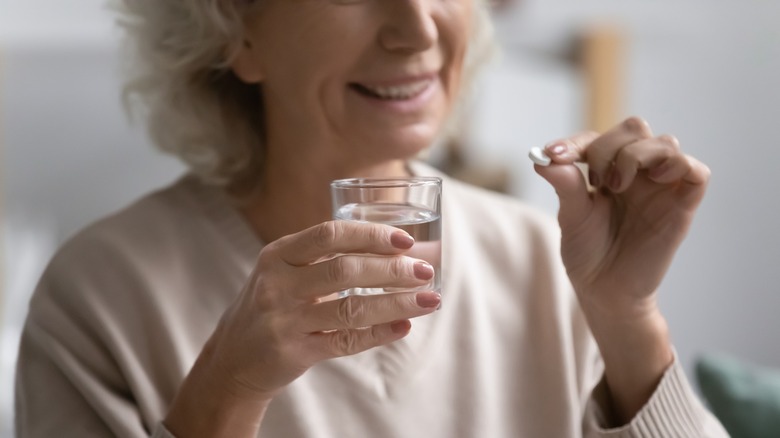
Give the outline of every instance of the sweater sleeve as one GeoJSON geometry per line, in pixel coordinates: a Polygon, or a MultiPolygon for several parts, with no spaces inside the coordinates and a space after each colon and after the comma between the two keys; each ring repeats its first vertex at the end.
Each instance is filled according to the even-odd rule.
{"type": "Polygon", "coordinates": [[[718,421],[702,404],[694,393],[677,358],[666,371],[654,393],[645,405],[628,424],[617,428],[607,428],[610,416],[610,395],[604,378],[596,385],[586,406],[584,422],[584,437],[589,438],[725,438],[730,437],[718,421]]]}
{"type": "Polygon", "coordinates": [[[129,365],[117,359],[116,352],[118,348],[126,348],[122,337],[115,334],[121,332],[117,313],[109,309],[108,300],[117,300],[117,293],[98,295],[97,290],[106,290],[104,286],[97,287],[92,279],[101,273],[117,284],[126,283],[127,279],[91,259],[87,260],[91,268],[86,270],[70,269],[75,256],[70,252],[55,257],[42,278],[33,296],[21,340],[17,365],[15,407],[16,411],[15,424],[17,437],[101,437],[106,436],[147,437],[152,433],[148,421],[144,421],[138,401],[126,378],[129,365]]]}
{"type": "MultiPolygon", "coordinates": [[[[21,340],[16,380],[16,411],[15,424],[17,437],[108,437],[112,436],[135,437],[144,437],[149,435],[143,428],[136,405],[130,396],[111,383],[111,379],[91,365],[90,357],[82,355],[84,348],[73,349],[33,321],[28,321],[21,340]]],[[[61,331],[67,333],[68,329],[64,326],[61,331]]]]}

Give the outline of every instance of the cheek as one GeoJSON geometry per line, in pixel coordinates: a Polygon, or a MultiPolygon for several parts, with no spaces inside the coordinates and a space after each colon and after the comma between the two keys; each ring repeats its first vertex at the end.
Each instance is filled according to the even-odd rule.
{"type": "Polygon", "coordinates": [[[371,40],[365,34],[365,21],[355,17],[356,13],[349,10],[319,7],[315,5],[309,7],[315,10],[316,14],[296,15],[294,21],[285,26],[283,20],[268,24],[264,37],[266,52],[261,54],[268,65],[267,85],[275,84],[275,88],[284,91],[286,98],[295,100],[296,105],[304,105],[303,110],[312,106],[330,105],[338,105],[345,87],[345,76],[356,62],[358,55],[365,52],[364,43],[371,40]]]}
{"type": "Polygon", "coordinates": [[[446,93],[453,98],[458,94],[466,56],[473,30],[473,3],[469,0],[448,2],[446,13],[440,23],[440,41],[446,62],[446,93]]]}
{"type": "Polygon", "coordinates": [[[342,24],[333,18],[319,1],[301,4],[291,0],[283,0],[283,3],[274,3],[275,7],[267,11],[255,25],[258,30],[254,38],[257,43],[256,55],[260,58],[272,79],[286,79],[288,83],[312,78],[320,72],[327,72],[339,63],[337,57],[345,43],[341,35],[342,24]]]}
{"type": "Polygon", "coordinates": [[[283,52],[275,53],[265,81],[265,89],[273,99],[273,104],[285,109],[285,112],[297,119],[304,117],[309,118],[338,109],[330,106],[340,105],[340,95],[342,91],[344,60],[338,58],[337,53],[319,49],[309,50],[312,46],[296,44],[296,46],[285,48],[283,52]]]}

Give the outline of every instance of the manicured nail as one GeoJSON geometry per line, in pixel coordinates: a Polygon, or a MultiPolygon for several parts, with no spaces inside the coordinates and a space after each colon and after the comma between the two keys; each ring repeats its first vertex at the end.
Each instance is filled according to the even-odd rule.
{"type": "Polygon", "coordinates": [[[407,233],[403,231],[395,231],[391,236],[391,244],[395,247],[399,249],[408,249],[413,246],[415,242],[413,238],[407,233]]]}
{"type": "Polygon", "coordinates": [[[590,184],[595,187],[599,187],[599,177],[597,173],[593,170],[589,170],[588,175],[590,184]]]}
{"type": "Polygon", "coordinates": [[[419,261],[414,264],[414,274],[416,278],[423,280],[430,280],[434,275],[434,270],[432,266],[426,262],[422,261],[419,261]]]}
{"type": "Polygon", "coordinates": [[[556,143],[558,144],[553,144],[546,147],[545,150],[547,153],[555,155],[562,155],[568,151],[568,146],[564,144],[556,143]]]}
{"type": "Polygon", "coordinates": [[[620,188],[621,184],[621,176],[619,172],[615,169],[613,169],[610,176],[609,180],[609,184],[610,188],[614,191],[616,191],[620,188]]]}
{"type": "Polygon", "coordinates": [[[433,292],[421,292],[416,295],[416,301],[419,306],[425,308],[430,308],[437,307],[441,304],[441,299],[440,294],[433,292]]]}
{"type": "Polygon", "coordinates": [[[397,321],[392,323],[390,327],[393,333],[399,334],[404,333],[409,331],[411,327],[411,322],[407,320],[400,320],[402,321],[397,321]]]}

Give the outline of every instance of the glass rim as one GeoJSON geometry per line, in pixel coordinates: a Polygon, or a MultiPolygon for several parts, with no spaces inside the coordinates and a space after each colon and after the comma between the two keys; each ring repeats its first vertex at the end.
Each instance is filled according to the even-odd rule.
{"type": "Polygon", "coordinates": [[[340,179],[332,181],[330,185],[332,189],[360,188],[365,189],[398,188],[416,187],[429,186],[440,186],[442,181],[441,177],[421,177],[416,176],[412,177],[374,178],[354,178],[340,179]]]}

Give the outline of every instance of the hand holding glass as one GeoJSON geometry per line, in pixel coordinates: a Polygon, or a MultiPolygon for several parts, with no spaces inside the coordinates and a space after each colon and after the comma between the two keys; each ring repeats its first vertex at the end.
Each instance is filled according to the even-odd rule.
{"type": "Polygon", "coordinates": [[[434,177],[412,177],[385,179],[360,178],[338,180],[331,182],[331,191],[334,219],[370,223],[386,224],[404,230],[415,239],[415,245],[404,255],[424,260],[434,267],[435,274],[432,280],[426,285],[414,288],[353,288],[341,292],[339,296],[400,292],[434,291],[441,293],[441,179],[434,177]]]}

